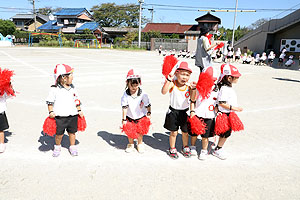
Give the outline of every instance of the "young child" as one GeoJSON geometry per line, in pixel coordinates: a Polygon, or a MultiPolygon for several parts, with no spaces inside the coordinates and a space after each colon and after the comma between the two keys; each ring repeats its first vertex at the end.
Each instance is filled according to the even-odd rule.
{"type": "MultiPolygon", "coordinates": [[[[221,75],[218,82],[218,86],[220,90],[217,99],[219,112],[224,113],[225,113],[228,117],[231,112],[240,112],[244,109],[240,107],[239,107],[237,103],[237,97],[235,92],[232,87],[232,83],[233,84],[237,83],[239,78],[241,75],[236,67],[228,64],[221,66],[221,75]]],[[[228,131],[222,133],[218,133],[217,132],[215,133],[219,135],[219,139],[218,144],[214,151],[213,150],[213,155],[223,160],[227,158],[226,157],[223,152],[223,146],[227,139],[231,134],[233,127],[230,127],[228,131]]],[[[218,118],[217,116],[216,122],[216,126],[217,128],[217,124],[218,118]]]]}
{"type": "Polygon", "coordinates": [[[239,47],[235,53],[235,62],[239,62],[241,55],[241,51],[239,47]]]}
{"type": "Polygon", "coordinates": [[[0,70],[0,115],[0,153],[2,153],[4,152],[6,148],[5,143],[5,136],[4,131],[9,128],[8,119],[7,121],[6,112],[7,109],[6,104],[6,100],[11,97],[16,95],[12,87],[10,80],[13,75],[13,71],[7,70],[8,69],[1,70],[1,67],[0,70]]]}
{"type": "Polygon", "coordinates": [[[183,144],[182,153],[184,157],[189,158],[191,154],[188,144],[187,116],[187,112],[189,108],[189,100],[191,87],[187,85],[192,71],[188,66],[188,62],[178,62],[177,67],[175,74],[170,73],[167,78],[162,88],[161,93],[164,95],[170,92],[170,105],[168,111],[166,115],[164,126],[167,130],[171,131],[169,138],[170,148],[168,152],[169,156],[173,159],[177,159],[178,157],[177,151],[175,147],[176,139],[178,132],[179,127],[182,133],[182,140],[183,144]],[[176,79],[173,77],[176,76],[176,79]]]}
{"type": "Polygon", "coordinates": [[[258,66],[260,62],[260,54],[257,53],[255,57],[254,65],[257,65],[258,66]]]}
{"type": "Polygon", "coordinates": [[[243,53],[245,54],[242,56],[242,62],[243,60],[242,64],[248,64],[246,63],[247,59],[247,53],[243,53]]]}
{"type": "MultiPolygon", "coordinates": [[[[134,124],[138,124],[145,118],[151,118],[151,105],[147,94],[140,88],[141,82],[141,77],[139,73],[132,69],[130,69],[127,74],[126,83],[126,89],[121,99],[122,113],[122,124],[124,125],[129,122],[133,122],[134,124]]],[[[139,153],[144,153],[145,149],[143,141],[143,134],[136,130],[137,138],[138,140],[137,149],[139,153]]],[[[134,152],[134,138],[127,134],[129,142],[125,151],[128,153],[134,152]]],[[[146,131],[146,135],[147,133],[149,131],[146,131]]],[[[149,129],[149,126],[146,128],[149,129]]]]}
{"type": "Polygon", "coordinates": [[[75,134],[77,131],[78,119],[78,115],[83,118],[83,113],[80,108],[81,103],[79,99],[78,94],[74,87],[72,83],[73,79],[73,73],[74,69],[69,66],[65,64],[57,64],[54,70],[55,85],[52,85],[48,96],[46,102],[48,106],[49,116],[50,118],[54,118],[56,122],[56,130],[55,143],[53,153],[53,157],[58,157],[61,152],[61,143],[65,130],[68,132],[70,144],[69,151],[72,156],[78,156],[78,151],[75,145],[76,138],[75,134]]]}
{"type": "Polygon", "coordinates": [[[275,55],[276,54],[272,51],[271,50],[268,56],[268,65],[271,66],[272,66],[274,61],[275,55]]]}
{"type": "Polygon", "coordinates": [[[263,52],[261,57],[260,58],[259,62],[261,62],[258,64],[262,65],[265,65],[266,59],[267,61],[267,56],[265,52],[263,52]]]}
{"type": "MultiPolygon", "coordinates": [[[[218,92],[219,91],[218,87],[216,83],[218,75],[217,74],[217,70],[213,69],[213,67],[210,67],[206,69],[205,68],[203,73],[207,73],[212,79],[207,81],[212,82],[212,86],[208,98],[205,97],[205,94],[201,94],[197,89],[197,92],[191,92],[190,118],[193,118],[194,116],[204,121],[204,124],[206,127],[204,134],[201,134],[202,140],[202,149],[200,154],[198,158],[201,160],[206,160],[208,156],[208,150],[209,138],[214,136],[215,120],[217,108],[216,108],[218,92]]],[[[197,135],[193,132],[189,125],[189,135],[191,135],[191,145],[190,147],[192,156],[197,156],[196,145],[197,135]]],[[[204,84],[210,85],[210,83],[206,83],[204,84]]],[[[199,79],[202,78],[200,74],[199,79]]],[[[198,89],[198,83],[196,88],[198,89]]]]}
{"type": "Polygon", "coordinates": [[[295,62],[293,60],[294,56],[292,55],[290,55],[289,58],[285,64],[286,67],[291,67],[295,62]]]}
{"type": "Polygon", "coordinates": [[[285,55],[286,50],[287,49],[283,48],[281,53],[279,57],[278,64],[279,62],[279,66],[282,66],[285,58],[286,54],[285,55]]]}

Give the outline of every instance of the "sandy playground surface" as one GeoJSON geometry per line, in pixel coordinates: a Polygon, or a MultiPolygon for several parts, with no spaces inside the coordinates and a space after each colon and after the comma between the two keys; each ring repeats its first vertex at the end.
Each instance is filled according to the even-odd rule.
{"type": "MultiPolygon", "coordinates": [[[[259,66],[236,64],[242,74],[238,84],[234,85],[239,103],[245,110],[239,114],[245,126],[245,131],[241,133],[234,133],[225,144],[224,148],[229,158],[224,161],[212,156],[207,161],[201,161],[194,157],[188,159],[180,155],[179,160],[171,160],[166,153],[168,146],[168,134],[163,127],[164,118],[168,107],[169,97],[161,95],[160,90],[162,86],[161,64],[163,59],[154,52],[124,51],[102,49],[42,48],[0,48],[0,67],[15,70],[13,86],[20,93],[8,102],[7,116],[11,127],[6,134],[7,147],[6,152],[0,155],[0,200],[27,199],[131,199],[241,199],[300,199],[300,158],[298,151],[300,144],[300,71],[294,66],[293,70],[259,66]],[[82,109],[87,119],[88,127],[84,133],[77,133],[79,157],[71,157],[68,152],[68,136],[64,135],[62,154],[57,158],[52,158],[53,138],[41,134],[43,122],[48,114],[45,102],[50,86],[53,82],[53,68],[58,63],[66,63],[75,68],[74,82],[83,103],[82,109]],[[152,105],[152,119],[153,125],[150,132],[144,139],[146,150],[145,154],[134,153],[126,154],[124,150],[127,143],[126,137],[120,132],[121,114],[120,99],[124,91],[126,73],[133,66],[142,73],[142,87],[149,95],[152,105]]],[[[194,65],[194,60],[187,59],[194,72],[191,79],[196,81],[200,71],[194,65]]],[[[177,149],[181,148],[182,143],[180,134],[177,139],[177,149]]],[[[197,142],[197,151],[200,152],[201,138],[197,142]]],[[[212,138],[210,142],[216,142],[218,138],[212,138]]],[[[214,66],[221,66],[218,62],[214,66]]]]}

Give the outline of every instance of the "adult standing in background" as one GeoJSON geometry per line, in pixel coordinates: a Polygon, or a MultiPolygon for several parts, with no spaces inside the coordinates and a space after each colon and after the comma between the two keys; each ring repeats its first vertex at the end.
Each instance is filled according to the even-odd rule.
{"type": "Polygon", "coordinates": [[[195,57],[195,65],[200,68],[200,72],[204,71],[202,70],[210,66],[212,66],[211,60],[211,54],[213,50],[213,48],[217,46],[218,44],[219,43],[215,43],[209,39],[209,29],[206,27],[201,27],[200,30],[200,34],[197,43],[197,47],[195,57]]]}

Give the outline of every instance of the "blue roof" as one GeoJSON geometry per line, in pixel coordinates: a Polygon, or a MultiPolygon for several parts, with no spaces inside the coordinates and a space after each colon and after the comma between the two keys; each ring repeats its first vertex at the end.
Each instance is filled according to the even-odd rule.
{"type": "Polygon", "coordinates": [[[82,31],[85,29],[88,29],[92,31],[97,30],[95,29],[99,28],[99,24],[96,22],[87,22],[85,23],[75,30],[79,31],[77,30],[82,31]]]}
{"type": "Polygon", "coordinates": [[[64,15],[76,16],[80,14],[85,11],[88,11],[84,8],[64,8],[54,14],[55,15],[57,16],[64,15]]]}
{"type": "Polygon", "coordinates": [[[55,20],[49,20],[48,22],[44,24],[37,28],[37,29],[42,30],[58,30],[62,27],[60,27],[56,25],[57,23],[57,21],[55,20]]]}

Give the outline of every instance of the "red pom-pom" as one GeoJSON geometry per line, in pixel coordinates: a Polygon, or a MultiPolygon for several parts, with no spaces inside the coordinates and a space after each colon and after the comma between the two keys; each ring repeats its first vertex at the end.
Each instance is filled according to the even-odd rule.
{"type": "Polygon", "coordinates": [[[11,78],[14,74],[14,72],[12,71],[7,69],[1,70],[1,67],[0,70],[0,96],[1,96],[5,93],[9,96],[15,96],[15,93],[11,85],[11,78]]]}
{"type": "Polygon", "coordinates": [[[140,119],[137,125],[137,133],[142,135],[146,135],[149,131],[149,130],[151,123],[150,119],[148,117],[144,117],[140,119]]]}
{"type": "Polygon", "coordinates": [[[206,130],[206,125],[203,120],[204,119],[200,119],[196,116],[193,116],[191,119],[189,116],[188,120],[190,124],[191,130],[193,134],[200,135],[204,134],[206,130]]]}
{"type": "Polygon", "coordinates": [[[216,118],[215,129],[215,134],[218,135],[222,134],[228,131],[229,129],[230,131],[230,125],[229,120],[227,114],[223,113],[221,114],[219,113],[216,118]]]}
{"type": "Polygon", "coordinates": [[[221,49],[224,45],[224,43],[221,43],[217,45],[214,49],[214,50],[221,49]]]}
{"type": "Polygon", "coordinates": [[[82,117],[81,118],[78,114],[78,122],[77,127],[78,131],[83,131],[81,132],[85,131],[85,130],[87,126],[86,121],[84,116],[82,117]]]}
{"type": "Polygon", "coordinates": [[[208,34],[207,37],[209,40],[211,39],[213,35],[212,34],[208,34]]]}
{"type": "Polygon", "coordinates": [[[51,136],[55,135],[56,133],[56,122],[54,118],[47,117],[45,121],[44,120],[43,128],[43,132],[48,135],[51,136]]]}
{"type": "Polygon", "coordinates": [[[125,133],[128,137],[129,138],[135,139],[138,138],[137,129],[137,127],[135,123],[131,122],[126,122],[121,128],[122,132],[126,132],[125,133]]]}
{"type": "Polygon", "coordinates": [[[170,73],[174,67],[177,63],[178,62],[177,58],[172,55],[168,55],[170,56],[166,56],[164,59],[163,65],[162,68],[162,74],[167,78],[170,73]]]}
{"type": "Polygon", "coordinates": [[[229,120],[231,127],[232,131],[236,131],[235,132],[244,130],[244,126],[240,119],[235,112],[231,112],[229,116],[229,120]]]}
{"type": "Polygon", "coordinates": [[[200,73],[198,81],[196,87],[198,91],[202,98],[202,100],[207,99],[210,95],[213,88],[212,88],[214,84],[213,72],[211,71],[213,70],[212,67],[210,67],[204,72],[200,73]]]}

